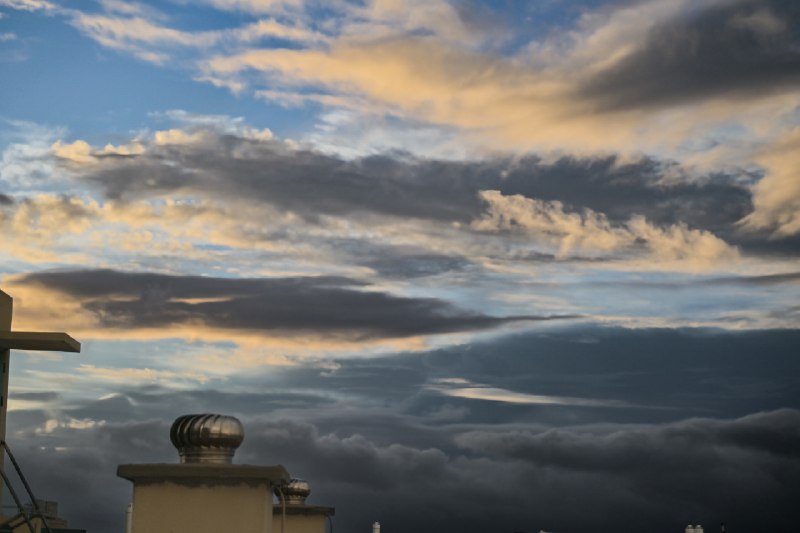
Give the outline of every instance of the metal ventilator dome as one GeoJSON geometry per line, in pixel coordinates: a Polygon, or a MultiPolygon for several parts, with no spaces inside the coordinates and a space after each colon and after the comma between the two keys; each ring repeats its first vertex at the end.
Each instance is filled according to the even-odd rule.
{"type": "Polygon", "coordinates": [[[279,499],[284,498],[287,505],[304,505],[306,498],[310,495],[311,491],[310,485],[306,480],[294,478],[293,477],[288,484],[282,487],[276,487],[274,492],[279,499]]]}
{"type": "Polygon", "coordinates": [[[174,421],[170,430],[170,440],[179,452],[181,463],[230,464],[236,450],[244,440],[244,430],[240,421],[234,417],[215,414],[191,414],[180,416],[174,421]]]}

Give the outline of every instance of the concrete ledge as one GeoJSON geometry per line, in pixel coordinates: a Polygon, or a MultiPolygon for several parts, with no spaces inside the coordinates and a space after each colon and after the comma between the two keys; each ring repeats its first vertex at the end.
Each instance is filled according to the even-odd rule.
{"type": "MultiPolygon", "coordinates": [[[[286,516],[314,516],[318,515],[327,516],[331,516],[335,515],[335,507],[299,505],[286,505],[286,516]]],[[[279,504],[273,506],[273,516],[280,516],[282,513],[282,506],[279,504]]]]}
{"type": "Polygon", "coordinates": [[[80,352],[81,347],[80,343],[65,333],[58,332],[54,333],[46,332],[0,331],[0,349],[33,350],[71,352],[76,353],[80,352]]]}
{"type": "Polygon", "coordinates": [[[213,464],[127,464],[118,466],[117,475],[133,482],[138,485],[170,482],[180,485],[198,486],[212,483],[216,485],[261,484],[277,485],[290,482],[290,476],[287,470],[281,465],[268,466],[240,465],[227,464],[223,465],[213,464]]]}

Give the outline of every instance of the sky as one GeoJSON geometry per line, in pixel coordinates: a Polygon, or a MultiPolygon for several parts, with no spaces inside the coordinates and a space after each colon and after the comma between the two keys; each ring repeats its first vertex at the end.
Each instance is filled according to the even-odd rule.
{"type": "Polygon", "coordinates": [[[0,288],[14,298],[13,330],[67,331],[84,346],[80,354],[16,352],[12,355],[8,439],[38,497],[58,501],[63,517],[92,533],[122,532],[132,485],[115,475],[117,464],[178,461],[167,435],[173,419],[187,413],[223,413],[241,418],[247,433],[236,462],[281,465],[312,484],[311,504],[336,506],[336,532],[368,531],[375,520],[388,532],[680,532],[690,523],[736,531],[794,532],[800,517],[800,51],[800,4],[794,0],[163,0],[0,0],[0,288]]]}

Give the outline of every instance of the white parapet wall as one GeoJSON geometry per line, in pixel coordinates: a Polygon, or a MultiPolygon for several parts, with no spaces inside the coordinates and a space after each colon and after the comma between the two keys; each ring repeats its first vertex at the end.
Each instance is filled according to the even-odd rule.
{"type": "Polygon", "coordinates": [[[141,465],[119,465],[118,475],[133,482],[133,511],[131,519],[132,533],[172,533],[180,531],[191,531],[195,533],[218,533],[222,531],[234,531],[238,533],[273,533],[273,487],[289,482],[289,473],[281,466],[224,465],[206,464],[139,464],[141,465]]]}

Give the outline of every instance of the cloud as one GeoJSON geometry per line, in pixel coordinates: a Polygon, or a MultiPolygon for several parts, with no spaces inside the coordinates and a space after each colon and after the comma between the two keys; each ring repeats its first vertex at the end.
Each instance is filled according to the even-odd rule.
{"type": "MultiPolygon", "coordinates": [[[[329,432],[303,420],[254,416],[244,418],[247,436],[235,460],[250,464],[284,464],[293,475],[309,479],[313,491],[309,504],[337,506],[336,527],[350,529],[377,519],[388,529],[434,532],[450,526],[464,531],[486,531],[493,526],[505,529],[592,531],[610,515],[626,517],[614,527],[624,532],[639,531],[656,521],[681,527],[688,523],[712,523],[719,518],[749,529],[768,524],[772,531],[790,531],[795,519],[791,482],[798,476],[796,456],[798,411],[786,409],[729,420],[695,419],[660,425],[616,428],[612,433],[572,430],[506,432],[489,430],[456,432],[453,438],[461,450],[443,446],[418,446],[388,442],[358,434],[329,432]]],[[[130,495],[130,485],[113,477],[118,463],[177,462],[177,453],[168,445],[168,420],[116,422],[66,416],[54,420],[45,446],[25,446],[16,453],[32,483],[50,486],[68,516],[80,516],[84,523],[72,520],[74,526],[120,528],[124,517],[121,511],[130,495]],[[90,509],[85,496],[68,489],[78,481],[98,491],[90,509]]],[[[24,442],[35,442],[33,434],[24,442]]]]}
{"type": "Polygon", "coordinates": [[[188,133],[180,129],[171,129],[164,131],[157,131],[154,136],[154,141],[156,145],[178,145],[200,143],[208,140],[205,132],[199,131],[191,133],[188,133]]]}
{"type": "Polygon", "coordinates": [[[566,257],[576,248],[580,251],[614,251],[629,245],[634,241],[623,230],[613,229],[605,216],[589,210],[582,214],[564,212],[563,204],[557,201],[551,202],[528,198],[520,195],[505,196],[499,191],[490,190],[479,193],[488,206],[487,214],[472,223],[474,229],[481,231],[500,231],[518,228],[529,232],[533,235],[540,234],[546,238],[552,235],[560,243],[559,256],[566,257]]]}
{"type": "Polygon", "coordinates": [[[468,269],[471,265],[470,259],[462,256],[432,253],[423,253],[413,249],[398,247],[393,248],[376,246],[367,247],[359,246],[354,246],[353,259],[363,265],[375,270],[383,277],[413,278],[438,275],[468,269]]]}
{"type": "Polygon", "coordinates": [[[175,29],[164,24],[166,17],[156,10],[122,2],[102,2],[105,13],[90,13],[76,10],[68,11],[69,23],[86,36],[109,48],[130,53],[142,60],[164,65],[175,57],[167,53],[190,53],[260,42],[264,39],[279,39],[284,41],[317,44],[326,41],[327,37],[298,23],[286,24],[273,18],[263,19],[235,28],[196,31],[175,29]]]}
{"type": "Polygon", "coordinates": [[[766,170],[766,176],[753,187],[754,211],[743,219],[743,227],[751,230],[766,229],[771,230],[773,239],[800,234],[800,178],[797,171],[800,165],[800,128],[796,128],[779,139],[774,145],[763,151],[758,160],[766,170]]]}
{"type": "MultiPolygon", "coordinates": [[[[144,153],[145,147],[141,142],[134,140],[127,144],[123,144],[116,146],[109,143],[102,149],[92,147],[85,141],[79,139],[71,143],[65,143],[59,140],[51,145],[52,154],[59,159],[66,160],[78,164],[91,164],[106,156],[122,156],[139,155],[144,153]]],[[[158,143],[159,138],[158,133],[169,135],[169,132],[157,132],[155,136],[156,143],[158,143]]],[[[181,131],[179,130],[169,130],[172,131],[181,131]]]]}
{"type": "Polygon", "coordinates": [[[98,215],[97,203],[64,196],[41,195],[34,197],[4,202],[0,201],[0,227],[5,233],[5,237],[0,244],[0,249],[10,257],[17,257],[32,263],[55,262],[60,259],[80,262],[83,254],[71,239],[89,229],[98,215]],[[60,245],[58,252],[53,247],[58,241],[60,245]]]}
{"type": "Polygon", "coordinates": [[[762,285],[785,284],[791,284],[800,282],[800,272],[788,272],[786,273],[773,274],[758,276],[751,276],[729,277],[720,278],[709,280],[710,283],[731,284],[745,284],[762,285]]]}
{"type": "Polygon", "coordinates": [[[9,121],[11,128],[10,142],[5,146],[0,157],[0,184],[6,192],[14,192],[18,190],[39,190],[42,181],[47,180],[48,186],[52,189],[58,190],[61,181],[54,171],[55,170],[51,156],[52,152],[51,144],[66,133],[63,128],[58,128],[22,121],[9,121]]]}
{"type": "MultiPolygon", "coordinates": [[[[240,257],[236,270],[264,272],[263,255],[282,256],[272,263],[279,270],[279,263],[286,266],[286,271],[295,272],[303,269],[301,265],[313,259],[312,246],[305,243],[291,243],[290,239],[298,230],[286,233],[293,217],[266,208],[182,198],[170,199],[164,202],[144,200],[132,202],[98,201],[88,196],[52,195],[39,194],[14,198],[0,205],[0,226],[7,234],[0,246],[7,255],[37,264],[96,264],[100,256],[110,257],[110,263],[130,261],[133,265],[148,262],[152,265],[175,261],[201,261],[208,266],[227,262],[229,253],[238,250],[250,255],[251,260],[240,257]],[[269,215],[269,225],[242,224],[241,220],[257,220],[269,215]],[[300,263],[291,263],[291,257],[300,263]]],[[[114,154],[107,157],[126,157],[114,154]]],[[[70,159],[69,167],[76,163],[70,159]]]]}
{"type": "Polygon", "coordinates": [[[78,29],[104,45],[114,48],[118,47],[123,49],[136,43],[148,43],[166,45],[193,46],[212,46],[220,37],[220,33],[213,31],[192,33],[157,25],[144,18],[136,17],[128,17],[122,18],[76,12],[70,22],[78,29]]]}
{"type": "Polygon", "coordinates": [[[505,22],[486,6],[445,2],[377,1],[360,4],[339,3],[324,10],[305,2],[218,1],[210,3],[219,9],[248,12],[257,19],[240,26],[196,31],[154,12],[111,2],[104,4],[105,13],[65,11],[73,25],[100,44],[167,67],[191,65],[191,78],[290,105],[321,104],[329,111],[359,109],[359,121],[367,126],[386,117],[446,130],[471,153],[474,147],[505,150],[524,149],[592,155],[653,153],[668,157],[690,157],[716,168],[750,164],[758,149],[771,143],[782,128],[769,127],[786,120],[794,106],[797,11],[791,4],[777,0],[716,1],[693,7],[687,1],[616,3],[580,10],[575,22],[550,35],[510,32],[523,26],[505,22]],[[748,131],[747,140],[736,132],[748,131]]]}
{"type": "Polygon", "coordinates": [[[676,261],[686,260],[693,263],[698,268],[721,261],[732,262],[739,258],[739,251],[709,232],[688,228],[685,224],[675,225],[664,229],[655,227],[650,224],[641,216],[636,216],[629,221],[628,228],[637,239],[642,240],[657,259],[667,261],[676,261]]]}
{"type": "Polygon", "coordinates": [[[738,251],[709,232],[690,229],[683,225],[674,225],[665,229],[655,227],[640,215],[633,216],[624,227],[613,227],[605,216],[587,209],[580,213],[566,213],[563,204],[557,201],[547,202],[518,195],[505,196],[498,191],[481,191],[481,197],[488,205],[488,212],[481,218],[473,222],[472,227],[480,231],[494,231],[523,230],[532,236],[553,240],[558,247],[558,257],[567,257],[575,251],[581,253],[616,252],[629,248],[638,243],[643,243],[658,259],[667,261],[688,260],[697,268],[719,261],[729,261],[738,258],[738,251]]]}
{"type": "Polygon", "coordinates": [[[95,161],[91,156],[92,148],[88,143],[82,140],[76,140],[74,143],[66,144],[58,141],[52,145],[53,154],[57,157],[80,163],[85,163],[95,161]]]}
{"type": "MultiPolygon", "coordinates": [[[[271,274],[317,272],[354,277],[406,278],[500,267],[498,262],[595,261],[623,269],[689,271],[738,268],[740,259],[772,250],[793,254],[791,243],[779,238],[769,243],[741,231],[738,223],[752,208],[750,196],[739,175],[696,175],[675,163],[661,163],[647,158],[627,163],[612,157],[543,159],[536,156],[500,156],[464,161],[426,159],[401,153],[345,159],[274,138],[269,130],[256,130],[237,118],[193,116],[180,111],[162,117],[182,122],[182,127],[162,130],[115,146],[93,147],[81,141],[53,143],[53,154],[76,184],[100,186],[107,200],[92,207],[93,219],[85,241],[98,244],[116,233],[120,254],[150,243],[141,255],[157,269],[171,257],[181,262],[190,256],[223,266],[224,254],[248,251],[279,259],[281,266],[270,260],[271,274]]],[[[237,265],[240,275],[259,275],[265,272],[254,260],[237,265]]]]}
{"type": "Polygon", "coordinates": [[[430,389],[446,396],[465,399],[528,405],[562,405],[592,407],[620,407],[627,406],[624,402],[614,401],[596,400],[588,398],[576,398],[541,395],[522,393],[471,382],[461,379],[454,380],[440,379],[431,385],[430,389]]]}
{"type": "Polygon", "coordinates": [[[498,37],[489,30],[494,29],[488,22],[486,15],[490,10],[485,10],[483,19],[479,20],[470,16],[475,8],[464,3],[430,2],[423,0],[374,0],[365,4],[352,6],[341,31],[341,36],[363,41],[374,41],[399,35],[435,35],[438,39],[468,47],[479,48],[493,37],[498,37]]]}
{"type": "Polygon", "coordinates": [[[800,55],[797,50],[800,12],[796,3],[782,0],[739,0],[728,2],[710,2],[706,5],[677,14],[668,20],[656,22],[648,31],[643,42],[634,44],[628,53],[591,76],[580,89],[581,97],[590,99],[606,109],[619,109],[674,105],[683,102],[693,102],[712,97],[763,97],[765,93],[797,90],[800,86],[800,55]]]}
{"type": "Polygon", "coordinates": [[[698,174],[673,162],[660,162],[647,158],[627,162],[614,157],[544,159],[534,155],[488,157],[464,161],[429,159],[398,153],[347,159],[276,138],[269,129],[254,129],[239,118],[194,115],[178,111],[159,114],[156,119],[179,122],[179,126],[144,134],[115,145],[93,146],[81,140],[54,142],[40,164],[58,165],[60,177],[76,187],[91,187],[90,193],[72,197],[15,196],[16,202],[3,209],[6,228],[14,221],[18,236],[4,244],[11,254],[34,262],[53,261],[54,255],[36,258],[44,241],[70,255],[74,264],[113,241],[116,256],[135,268],[170,269],[191,259],[230,271],[230,254],[246,254],[233,268],[241,276],[319,273],[361,278],[410,278],[459,271],[470,277],[483,268],[497,269],[548,261],[589,261],[624,269],[690,271],[732,268],[767,253],[796,254],[791,238],[764,239],[764,233],[743,231],[739,221],[754,209],[742,174],[698,174]],[[45,225],[42,221],[60,218],[64,223],[45,225]],[[49,213],[41,221],[33,214],[49,213]]]}
{"type": "Polygon", "coordinates": [[[106,368],[83,364],[76,369],[79,373],[88,375],[91,380],[103,381],[105,383],[116,383],[120,385],[142,382],[159,383],[168,384],[172,386],[181,381],[192,381],[203,384],[209,381],[209,378],[200,372],[180,372],[161,370],[156,370],[148,368],[106,368]]]}
{"type": "MultiPolygon", "coordinates": [[[[514,131],[524,121],[537,121],[555,124],[548,132],[560,141],[567,140],[567,129],[575,136],[574,115],[567,114],[559,98],[559,82],[519,69],[508,59],[485,56],[430,37],[394,36],[369,41],[340,39],[328,49],[253,49],[234,54],[217,55],[204,62],[204,69],[207,74],[222,78],[242,75],[249,71],[261,72],[273,81],[271,88],[307,86],[338,97],[347,96],[365,99],[384,111],[402,116],[465,128],[481,128],[509,142],[524,142],[514,131]],[[566,127],[555,126],[559,119],[566,127]]],[[[545,144],[546,140],[532,131],[530,141],[545,144]]]]}
{"type": "Polygon", "coordinates": [[[400,297],[383,292],[359,290],[364,284],[354,280],[330,277],[235,279],[120,272],[109,270],[76,270],[33,273],[17,278],[16,284],[42,286],[79,299],[83,308],[94,316],[101,326],[118,329],[153,328],[166,330],[179,325],[206,328],[267,332],[271,331],[298,335],[355,337],[360,339],[404,337],[486,329],[521,320],[544,320],[550,317],[519,316],[495,317],[463,310],[437,299],[400,297]]]}
{"type": "Polygon", "coordinates": [[[364,111],[363,124],[385,115],[457,129],[466,142],[498,149],[566,150],[584,155],[620,152],[631,156],[643,151],[672,156],[714,156],[718,166],[752,159],[754,146],[770,143],[775,136],[768,126],[786,118],[793,108],[793,92],[797,90],[791,62],[796,61],[791,26],[798,17],[791,7],[776,2],[743,1],[739,2],[711,2],[699,7],[686,2],[651,2],[614,4],[583,12],[576,25],[548,37],[526,34],[513,36],[527,45],[510,48],[486,46],[495,32],[478,33],[458,9],[440,2],[425,9],[411,9],[415,3],[374,3],[335,18],[342,29],[325,47],[309,46],[297,49],[258,47],[215,54],[200,61],[205,76],[238,84],[246,80],[255,93],[295,104],[306,100],[347,109],[353,101],[364,111]],[[730,142],[735,130],[749,132],[748,142],[730,142]],[[705,139],[711,148],[696,150],[687,140],[705,139]],[[774,21],[784,17],[785,32],[774,21]],[[692,42],[699,48],[693,57],[692,42]]]}
{"type": "Polygon", "coordinates": [[[120,17],[116,15],[111,16],[74,11],[70,17],[70,24],[89,37],[105,47],[130,53],[142,60],[161,65],[166,64],[172,57],[163,51],[169,47],[210,47],[220,40],[222,34],[216,31],[190,32],[165,27],[140,16],[120,17]]]}
{"type": "Polygon", "coordinates": [[[240,11],[248,13],[261,14],[278,12],[293,11],[307,4],[306,0],[202,0],[206,3],[218,9],[228,11],[240,11]]]}
{"type": "Polygon", "coordinates": [[[482,213],[481,190],[499,190],[504,196],[517,195],[544,201],[559,201],[566,206],[585,207],[606,215],[611,222],[624,223],[634,214],[640,214],[660,225],[686,223],[734,238],[734,224],[751,210],[749,194],[734,175],[693,176],[689,170],[645,158],[627,164],[613,157],[589,158],[563,157],[548,162],[534,155],[517,157],[490,157],[468,161],[446,161],[391,154],[345,159],[274,139],[269,131],[260,131],[224,117],[189,118],[182,112],[170,116],[187,122],[189,127],[156,132],[152,144],[136,140],[125,145],[128,158],[99,157],[112,154],[106,149],[91,148],[82,141],[53,144],[54,154],[62,159],[89,158],[96,164],[73,168],[80,178],[101,185],[110,199],[186,191],[203,192],[211,196],[264,201],[299,214],[356,215],[360,212],[461,222],[468,222],[482,213]],[[312,196],[302,194],[306,190],[318,191],[312,196]]]}
{"type": "Polygon", "coordinates": [[[0,0],[0,5],[13,9],[27,11],[38,11],[42,10],[47,11],[57,9],[57,5],[45,0],[0,0]]]}
{"type": "Polygon", "coordinates": [[[16,392],[12,395],[15,401],[52,401],[56,400],[60,397],[57,393],[51,392],[16,392]]]}
{"type": "MultiPolygon", "coordinates": [[[[759,489],[768,492],[775,512],[794,496],[784,492],[784,473],[793,479],[798,473],[793,444],[800,436],[796,430],[799,413],[795,410],[781,410],[728,421],[694,419],[658,427],[627,429],[601,435],[561,430],[538,432],[469,432],[455,437],[458,443],[468,449],[513,461],[521,467],[528,464],[531,474],[555,470],[566,476],[592,484],[600,483],[614,492],[618,501],[627,500],[626,527],[630,527],[631,512],[655,519],[659,516],[677,521],[675,508],[696,516],[707,517],[737,515],[737,520],[757,522],[760,512],[747,517],[745,512],[735,510],[738,504],[750,509],[748,504],[759,489]],[[648,506],[647,501],[661,503],[648,506]]],[[[579,514],[590,513],[591,505],[578,504],[579,514]]],[[[773,527],[780,529],[788,528],[790,523],[781,521],[773,527]]]]}
{"type": "Polygon", "coordinates": [[[800,436],[796,430],[796,423],[800,418],[800,411],[785,409],[766,414],[752,415],[733,422],[692,419],[658,428],[632,429],[602,435],[577,433],[571,430],[555,429],[540,433],[526,432],[469,432],[459,436],[456,441],[463,447],[491,453],[498,456],[569,469],[590,471],[599,470],[621,474],[635,472],[645,478],[653,476],[655,471],[647,472],[642,470],[659,470],[676,461],[650,462],[647,457],[661,454],[683,456],[683,464],[691,471],[691,465],[704,460],[705,453],[692,453],[692,448],[705,447],[710,451],[716,448],[742,448],[788,458],[793,456],[793,444],[800,436]]]}
{"type": "Polygon", "coordinates": [[[243,27],[231,30],[227,33],[226,38],[235,41],[245,43],[257,41],[267,38],[274,38],[294,42],[313,44],[326,42],[329,38],[325,35],[321,33],[310,29],[300,24],[288,25],[281,22],[273,18],[259,20],[243,27]]]}
{"type": "MultiPolygon", "coordinates": [[[[623,531],[641,531],[655,520],[681,530],[686,524],[722,521],[753,529],[769,524],[770,531],[792,532],[800,414],[796,409],[797,331],[726,333],[704,330],[635,330],[574,326],[562,329],[499,337],[442,349],[369,358],[351,356],[293,367],[248,368],[226,381],[170,388],[155,381],[118,382],[130,368],[119,345],[89,343],[75,369],[121,369],[98,390],[72,385],[55,395],[50,388],[26,399],[44,404],[35,409],[11,404],[9,440],[33,487],[46,486],[74,527],[119,529],[130,497],[130,485],[114,476],[118,464],[178,462],[169,440],[169,422],[187,412],[218,412],[236,415],[244,422],[247,436],[235,459],[240,464],[284,464],[293,475],[309,479],[313,488],[310,504],[337,506],[335,527],[348,530],[377,519],[394,530],[439,531],[446,527],[478,532],[497,527],[507,530],[593,531],[611,515],[627,516],[617,527],[623,531]],[[428,387],[465,388],[479,383],[501,391],[566,399],[623,400],[628,406],[483,401],[440,394],[428,387]],[[75,483],[85,483],[95,500],[86,503],[86,490],[76,494],[75,483]]],[[[36,374],[37,387],[62,387],[69,374],[59,379],[36,374]]],[[[146,361],[167,364],[171,354],[161,350],[146,361]]],[[[14,369],[17,378],[29,374],[20,357],[14,369]]],[[[185,369],[193,369],[197,350],[187,358],[185,369]]],[[[51,370],[52,360],[39,366],[51,370]]]]}

